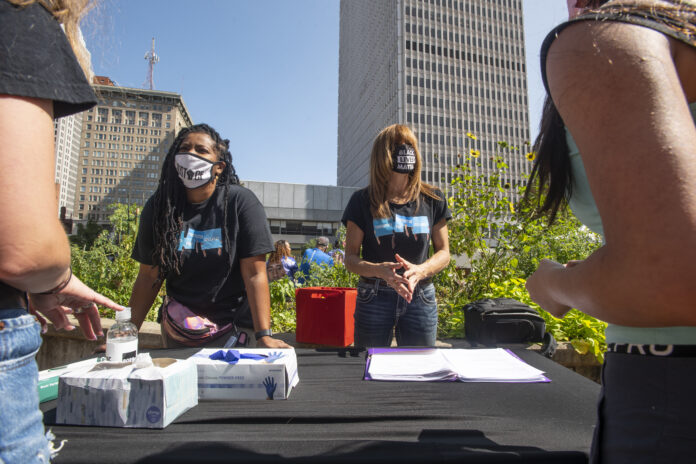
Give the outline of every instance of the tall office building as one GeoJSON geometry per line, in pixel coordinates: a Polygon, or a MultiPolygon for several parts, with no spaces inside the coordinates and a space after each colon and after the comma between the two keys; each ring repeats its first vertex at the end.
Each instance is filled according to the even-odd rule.
{"type": "Polygon", "coordinates": [[[192,125],[191,118],[181,95],[169,92],[118,87],[109,78],[97,77],[93,86],[99,99],[97,106],[83,113],[83,124],[80,144],[81,150],[77,178],[77,190],[74,209],[78,220],[91,220],[104,223],[110,215],[109,204],[118,203],[142,205],[156,189],[163,160],[177,132],[182,128],[192,125]]]}
{"type": "Polygon", "coordinates": [[[366,186],[369,181],[369,158],[373,140],[380,130],[390,124],[401,123],[410,126],[417,135],[423,162],[422,179],[447,191],[454,168],[470,150],[478,150],[480,167],[474,173],[484,173],[495,166],[492,156],[501,154],[509,165],[507,182],[513,186],[522,183],[531,166],[524,156],[529,134],[522,0],[342,0],[340,6],[340,31],[337,183],[341,186],[366,186]],[[504,141],[520,149],[512,152],[500,146],[498,141],[504,141]]]}
{"type": "Polygon", "coordinates": [[[61,210],[65,207],[65,218],[72,218],[74,215],[73,208],[76,189],[76,181],[79,155],[80,151],[80,141],[82,125],[82,114],[75,114],[61,118],[56,119],[54,123],[55,153],[55,181],[58,204],[58,209],[57,214],[61,215],[61,210]]]}

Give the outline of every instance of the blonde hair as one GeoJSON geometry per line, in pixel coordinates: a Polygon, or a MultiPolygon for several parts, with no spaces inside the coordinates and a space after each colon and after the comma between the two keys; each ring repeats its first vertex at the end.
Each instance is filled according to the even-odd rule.
{"type": "Polygon", "coordinates": [[[86,48],[80,32],[79,24],[82,19],[94,5],[95,0],[7,0],[12,4],[23,7],[38,3],[51,13],[58,22],[63,25],[66,36],[77,59],[85,75],[91,83],[92,75],[90,55],[86,48]]]}
{"type": "Polygon", "coordinates": [[[435,199],[441,199],[437,194],[434,187],[421,181],[420,173],[422,163],[416,136],[406,125],[394,124],[383,129],[377,136],[373,144],[370,162],[370,180],[368,191],[372,216],[376,218],[383,218],[391,216],[389,205],[387,200],[388,184],[393,171],[392,151],[398,144],[409,144],[414,148],[416,159],[414,170],[410,173],[405,193],[409,201],[420,202],[420,193],[435,199]]]}
{"type": "Polygon", "coordinates": [[[270,252],[269,261],[271,263],[279,263],[283,257],[287,257],[291,254],[287,251],[287,247],[289,247],[289,243],[285,240],[277,240],[274,245],[274,251],[270,252]]]}

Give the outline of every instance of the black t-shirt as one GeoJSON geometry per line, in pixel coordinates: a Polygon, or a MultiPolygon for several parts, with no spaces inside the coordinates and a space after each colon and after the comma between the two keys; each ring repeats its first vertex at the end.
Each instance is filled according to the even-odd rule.
{"type": "MultiPolygon", "coordinates": [[[[217,323],[226,323],[238,317],[248,324],[248,314],[237,314],[236,308],[247,307],[244,283],[241,274],[240,259],[265,254],[273,250],[272,236],[263,207],[252,191],[234,184],[230,189],[227,207],[229,240],[231,249],[226,251],[223,238],[224,210],[224,196],[222,188],[217,188],[209,199],[199,204],[187,204],[184,213],[184,223],[178,245],[179,252],[183,254],[180,266],[181,273],[172,272],[166,276],[167,294],[197,313],[217,323]],[[234,262],[231,270],[229,265],[229,253],[234,262]]],[[[142,264],[157,265],[153,260],[154,243],[153,228],[153,198],[149,198],[141,214],[139,230],[131,257],[142,264]]]]}
{"type": "Polygon", "coordinates": [[[46,99],[54,101],[54,117],[59,118],[89,109],[97,103],[96,97],[76,59],[68,41],[59,24],[48,11],[37,2],[25,7],[17,7],[4,0],[0,0],[0,94],[46,99]]]}
{"type": "Polygon", "coordinates": [[[372,263],[385,262],[395,262],[396,253],[409,262],[419,265],[428,259],[432,230],[433,226],[444,219],[448,221],[451,217],[444,194],[440,190],[435,191],[441,199],[437,200],[421,193],[419,202],[414,201],[403,204],[390,204],[391,218],[373,218],[370,209],[368,188],[354,192],[343,214],[342,221],[345,226],[349,220],[353,222],[365,233],[362,244],[362,259],[372,263]]]}
{"type": "MultiPolygon", "coordinates": [[[[68,41],[59,24],[48,11],[37,3],[24,7],[16,7],[4,0],[0,0],[0,94],[21,97],[28,97],[52,100],[54,107],[54,117],[67,116],[90,108],[96,104],[97,99],[77,61],[68,41]]],[[[0,282],[0,295],[6,307],[1,309],[17,309],[25,305],[24,292],[0,282]]]]}

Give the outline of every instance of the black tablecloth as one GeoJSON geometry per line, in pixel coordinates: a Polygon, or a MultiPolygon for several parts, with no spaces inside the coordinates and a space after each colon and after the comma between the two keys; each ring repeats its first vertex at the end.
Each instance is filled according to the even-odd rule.
{"type": "MultiPolygon", "coordinates": [[[[531,351],[515,348],[516,354],[531,365],[546,371],[551,383],[517,384],[443,382],[388,382],[364,381],[365,352],[355,356],[335,350],[297,349],[300,380],[287,401],[202,401],[163,430],[90,427],[55,425],[55,401],[44,403],[45,422],[59,440],[68,439],[54,463],[167,462],[310,462],[400,462],[404,463],[473,462],[586,462],[595,420],[595,405],[599,390],[597,384],[531,351]]],[[[196,349],[152,350],[152,357],[187,358],[196,349]]]]}

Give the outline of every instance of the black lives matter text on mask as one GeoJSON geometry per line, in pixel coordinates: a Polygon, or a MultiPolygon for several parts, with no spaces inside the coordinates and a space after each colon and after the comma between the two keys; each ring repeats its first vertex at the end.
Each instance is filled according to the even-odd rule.
{"type": "Polygon", "coordinates": [[[400,173],[410,173],[415,169],[416,159],[414,147],[405,143],[394,148],[393,153],[393,171],[400,173]]]}
{"type": "Polygon", "coordinates": [[[397,169],[401,169],[412,170],[415,165],[415,156],[407,155],[404,156],[400,155],[397,158],[397,169]]]}

